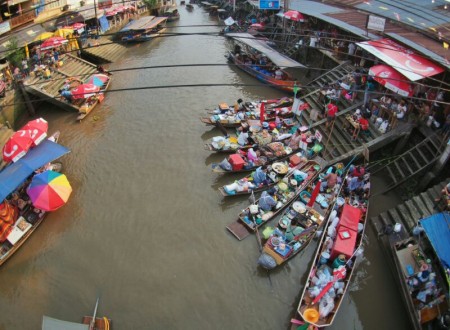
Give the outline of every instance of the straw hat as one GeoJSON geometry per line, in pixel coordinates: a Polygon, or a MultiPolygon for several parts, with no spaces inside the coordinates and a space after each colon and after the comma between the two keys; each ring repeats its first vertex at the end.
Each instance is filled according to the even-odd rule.
{"type": "Polygon", "coordinates": [[[272,169],[277,173],[280,174],[284,174],[288,172],[288,166],[283,163],[277,162],[272,165],[272,169]]]}

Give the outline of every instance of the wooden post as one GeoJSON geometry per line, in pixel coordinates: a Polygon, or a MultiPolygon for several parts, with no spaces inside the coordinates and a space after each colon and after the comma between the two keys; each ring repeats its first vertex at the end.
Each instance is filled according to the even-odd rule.
{"type": "Polygon", "coordinates": [[[23,80],[21,80],[16,82],[25,100],[25,103],[27,107],[28,113],[32,116],[34,116],[36,112],[35,111],[34,107],[26,91],[25,90],[23,83],[23,80]]]}

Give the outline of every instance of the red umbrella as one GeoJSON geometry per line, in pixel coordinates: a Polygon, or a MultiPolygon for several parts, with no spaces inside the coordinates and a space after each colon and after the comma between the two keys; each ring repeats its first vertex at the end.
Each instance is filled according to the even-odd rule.
{"type": "Polygon", "coordinates": [[[315,201],[319,193],[321,184],[321,181],[318,181],[313,191],[309,201],[307,204],[308,207],[313,207],[315,201]]]}
{"type": "Polygon", "coordinates": [[[382,64],[374,66],[369,69],[369,75],[373,76],[373,79],[382,85],[386,88],[402,96],[409,97],[413,96],[413,89],[407,78],[393,68],[387,65],[382,64]]]}
{"type": "Polygon", "coordinates": [[[264,25],[259,23],[253,23],[255,24],[251,24],[250,27],[250,28],[257,29],[264,29],[264,25]]]}
{"type": "Polygon", "coordinates": [[[346,275],[346,270],[345,266],[342,266],[334,270],[333,273],[334,277],[332,281],[328,282],[327,284],[322,290],[315,298],[312,303],[313,305],[317,303],[331,288],[337,280],[344,279],[346,275]]]}
{"type": "Polygon", "coordinates": [[[64,44],[68,43],[68,41],[66,38],[60,37],[55,36],[47,39],[41,44],[41,50],[46,50],[59,47],[60,46],[64,44]]]}
{"type": "Polygon", "coordinates": [[[260,108],[260,123],[262,124],[264,122],[265,112],[265,104],[263,103],[261,103],[260,108]]]}
{"type": "Polygon", "coordinates": [[[29,130],[31,134],[33,141],[33,145],[31,146],[35,146],[37,145],[43,140],[46,138],[48,129],[48,123],[43,118],[39,118],[28,122],[26,125],[21,128],[21,130],[29,130]]]}
{"type": "Polygon", "coordinates": [[[299,12],[297,11],[291,10],[284,13],[283,16],[288,19],[299,22],[304,22],[304,16],[299,12]]]}
{"type": "Polygon", "coordinates": [[[25,155],[32,145],[33,141],[31,133],[29,130],[19,130],[12,135],[5,144],[3,148],[3,159],[6,163],[11,161],[15,162],[25,155]]]}
{"type": "Polygon", "coordinates": [[[73,99],[80,99],[87,98],[92,96],[96,93],[100,91],[99,87],[92,84],[86,83],[88,84],[81,84],[72,90],[72,95],[73,99]]]}

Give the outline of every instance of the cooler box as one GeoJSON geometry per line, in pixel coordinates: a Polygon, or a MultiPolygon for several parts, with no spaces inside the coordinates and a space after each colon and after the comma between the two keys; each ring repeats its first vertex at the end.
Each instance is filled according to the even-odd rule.
{"type": "Polygon", "coordinates": [[[301,161],[301,157],[296,154],[290,157],[290,166],[293,167],[297,166],[301,161]]]}
{"type": "Polygon", "coordinates": [[[245,163],[243,158],[239,155],[238,154],[234,154],[229,157],[229,161],[232,166],[232,169],[235,170],[240,170],[243,168],[244,164],[245,163]]]}
{"type": "Polygon", "coordinates": [[[352,230],[357,231],[358,231],[358,226],[360,218],[361,218],[362,212],[359,208],[354,207],[347,204],[344,204],[339,223],[337,227],[337,231],[339,231],[341,227],[345,227],[352,230]]]}
{"type": "Polygon", "coordinates": [[[336,234],[336,239],[332,248],[330,256],[330,260],[334,260],[338,255],[343,254],[345,255],[347,260],[353,255],[356,243],[357,235],[357,231],[352,230],[345,227],[341,227],[336,234]]]}

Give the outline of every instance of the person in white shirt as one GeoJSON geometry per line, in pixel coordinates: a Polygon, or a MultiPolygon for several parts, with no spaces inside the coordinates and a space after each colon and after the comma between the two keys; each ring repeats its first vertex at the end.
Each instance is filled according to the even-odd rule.
{"type": "Polygon", "coordinates": [[[309,46],[312,47],[316,47],[316,44],[318,40],[316,36],[313,34],[311,34],[310,39],[310,41],[309,46]]]}

